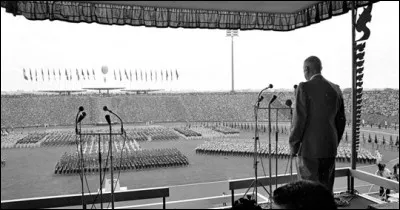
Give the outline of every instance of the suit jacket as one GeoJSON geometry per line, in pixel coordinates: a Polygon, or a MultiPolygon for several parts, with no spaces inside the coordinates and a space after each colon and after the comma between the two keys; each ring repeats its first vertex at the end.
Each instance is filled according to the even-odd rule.
{"type": "Polygon", "coordinates": [[[296,102],[294,111],[293,122],[289,139],[292,154],[298,154],[299,156],[311,158],[327,158],[336,157],[337,149],[345,128],[346,119],[345,118],[344,105],[342,93],[338,85],[333,84],[327,80],[321,75],[317,75],[310,80],[299,84],[296,93],[296,102]]]}

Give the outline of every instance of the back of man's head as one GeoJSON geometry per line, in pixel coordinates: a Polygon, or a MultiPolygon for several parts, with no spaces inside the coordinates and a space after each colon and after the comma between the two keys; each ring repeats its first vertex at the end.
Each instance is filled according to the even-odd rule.
{"type": "Polygon", "coordinates": [[[382,163],[378,163],[378,169],[379,171],[383,171],[385,169],[386,165],[382,163]]]}
{"type": "Polygon", "coordinates": [[[332,192],[331,192],[323,185],[317,182],[309,181],[305,180],[301,180],[296,182],[285,185],[276,189],[273,194],[273,200],[275,204],[282,208],[289,209],[337,209],[332,192]]]}
{"type": "Polygon", "coordinates": [[[305,66],[306,66],[310,69],[309,70],[316,74],[317,73],[321,73],[322,68],[322,64],[320,59],[316,56],[311,56],[307,58],[304,62],[305,66]]]}

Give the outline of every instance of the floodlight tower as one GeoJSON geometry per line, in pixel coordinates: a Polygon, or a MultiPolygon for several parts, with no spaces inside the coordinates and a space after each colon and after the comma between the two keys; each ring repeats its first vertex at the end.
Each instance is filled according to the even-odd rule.
{"type": "Polygon", "coordinates": [[[237,36],[238,36],[238,30],[227,30],[226,32],[226,36],[229,37],[231,37],[231,63],[232,79],[232,88],[231,92],[234,92],[234,37],[237,36]]]}

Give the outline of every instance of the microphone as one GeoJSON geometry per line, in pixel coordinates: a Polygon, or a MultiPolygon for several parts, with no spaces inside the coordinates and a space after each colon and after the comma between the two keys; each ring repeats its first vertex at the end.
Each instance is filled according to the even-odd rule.
{"type": "Polygon", "coordinates": [[[289,107],[293,106],[292,105],[292,102],[289,98],[287,101],[286,99],[285,105],[289,107]]]}
{"type": "Polygon", "coordinates": [[[84,107],[82,106],[79,107],[79,112],[80,112],[84,111],[84,107]]]}
{"type": "Polygon", "coordinates": [[[111,122],[110,115],[106,115],[105,118],[108,124],[111,125],[111,122]]]}
{"type": "Polygon", "coordinates": [[[272,104],[277,98],[276,94],[275,96],[274,94],[272,98],[269,103],[270,104],[272,104]]]}
{"type": "Polygon", "coordinates": [[[259,97],[257,102],[260,103],[264,98],[265,97],[261,96],[259,97]]]}
{"type": "Polygon", "coordinates": [[[296,90],[298,86],[299,85],[294,85],[294,89],[296,90]]]}
{"type": "Polygon", "coordinates": [[[79,117],[77,123],[80,123],[86,116],[86,112],[83,112],[79,117]]]}
{"type": "Polygon", "coordinates": [[[257,98],[257,106],[259,106],[259,103],[265,98],[261,95],[265,90],[273,88],[273,85],[271,84],[269,84],[269,86],[260,91],[257,98]]]}
{"type": "MultiPolygon", "coordinates": [[[[104,105],[103,110],[108,112],[112,114],[117,117],[120,121],[121,125],[121,133],[124,133],[123,124],[123,122],[121,118],[116,114],[110,110],[109,110],[107,106],[105,106],[104,105]]],[[[111,123],[110,124],[111,126],[111,123]]]]}

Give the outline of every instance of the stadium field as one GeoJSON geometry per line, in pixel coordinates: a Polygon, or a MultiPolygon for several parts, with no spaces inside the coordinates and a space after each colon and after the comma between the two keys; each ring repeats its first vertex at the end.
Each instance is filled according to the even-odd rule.
{"type": "MultiPolygon", "coordinates": [[[[170,186],[170,196],[166,201],[190,200],[201,206],[218,207],[224,199],[219,197],[224,192],[229,196],[228,180],[250,177],[254,176],[253,157],[246,157],[215,155],[196,154],[195,148],[203,143],[206,139],[189,140],[181,138],[178,140],[140,142],[140,146],[145,149],[162,148],[176,148],[189,158],[190,165],[182,167],[153,169],[138,171],[121,172],[120,179],[121,186],[125,186],[129,189],[133,189],[153,187],[170,186]],[[216,201],[209,203],[211,201],[193,200],[194,199],[217,196],[216,201]]],[[[1,179],[1,200],[80,193],[81,188],[79,175],[70,175],[64,176],[54,175],[54,166],[62,154],[77,148],[72,146],[60,147],[21,148],[7,149],[2,149],[2,154],[7,158],[7,165],[2,168],[1,179]]],[[[398,151],[380,148],[379,150],[383,155],[384,161],[388,162],[395,159],[387,165],[398,162],[398,151]]],[[[99,184],[98,175],[88,175],[87,180],[91,192],[97,191],[99,184]]],[[[153,199],[144,201],[126,202],[122,205],[140,205],[150,203],[159,203],[161,200],[153,199]]],[[[289,159],[279,159],[278,166],[278,174],[284,173],[289,159]]],[[[239,139],[251,140],[254,135],[254,131],[241,131],[239,139]]],[[[336,179],[335,188],[339,190],[345,190],[346,182],[344,178],[336,179]]],[[[361,169],[373,173],[376,169],[376,165],[358,164],[361,169]]],[[[368,192],[370,186],[366,182],[356,181],[360,191],[368,192]]],[[[262,158],[266,174],[268,177],[268,158],[262,158]]],[[[337,162],[336,168],[351,166],[346,162],[337,162]]],[[[261,142],[267,142],[268,138],[266,133],[261,133],[260,138],[261,142]]],[[[288,135],[280,135],[279,142],[287,142],[288,135]]],[[[258,176],[265,176],[260,162],[258,176]]],[[[275,159],[272,159],[273,175],[275,172],[275,159]]],[[[166,124],[162,126],[176,126],[177,122],[170,125],[166,124]]],[[[179,203],[173,203],[178,209],[179,203]]],[[[371,190],[377,190],[376,186],[371,190]]],[[[243,191],[236,192],[243,193],[243,191]]]]}

